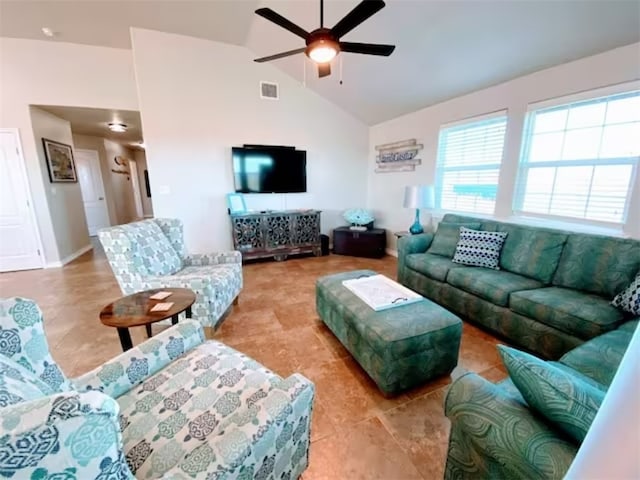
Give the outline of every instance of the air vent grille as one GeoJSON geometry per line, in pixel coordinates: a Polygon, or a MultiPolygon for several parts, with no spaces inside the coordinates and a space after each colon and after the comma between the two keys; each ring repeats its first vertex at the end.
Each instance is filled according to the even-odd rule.
{"type": "Polygon", "coordinates": [[[279,99],[279,87],[277,83],[261,81],[260,84],[260,98],[263,99],[275,100],[279,99]]]}

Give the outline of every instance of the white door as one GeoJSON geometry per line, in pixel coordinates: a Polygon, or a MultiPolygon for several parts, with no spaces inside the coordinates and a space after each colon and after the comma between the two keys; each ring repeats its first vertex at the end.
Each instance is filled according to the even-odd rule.
{"type": "Polygon", "coordinates": [[[39,249],[39,239],[30,202],[30,193],[27,181],[22,154],[20,149],[17,130],[0,130],[0,271],[10,271],[42,268],[43,264],[39,249]]]}
{"type": "Polygon", "coordinates": [[[129,167],[135,207],[136,211],[136,215],[137,219],[143,218],[143,212],[141,200],[141,196],[137,166],[137,163],[133,160],[129,160],[129,167]]]}
{"type": "Polygon", "coordinates": [[[105,199],[104,186],[101,172],[99,156],[97,151],[77,149],[75,152],[76,167],[78,174],[83,200],[85,213],[89,232],[91,236],[97,235],[98,230],[110,226],[109,216],[105,199]]]}

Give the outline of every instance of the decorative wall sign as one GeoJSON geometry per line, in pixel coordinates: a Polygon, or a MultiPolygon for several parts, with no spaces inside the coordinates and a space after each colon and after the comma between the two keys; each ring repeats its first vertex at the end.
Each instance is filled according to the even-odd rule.
{"type": "Polygon", "coordinates": [[[75,164],[73,156],[72,147],[68,145],[44,138],[42,139],[50,181],[54,183],[60,182],[64,183],[77,182],[77,178],[75,164]]]}
{"type": "Polygon", "coordinates": [[[375,172],[380,173],[406,171],[415,171],[415,166],[421,164],[421,159],[417,158],[418,152],[423,148],[423,144],[418,144],[416,138],[403,141],[395,142],[376,146],[375,148],[378,153],[376,157],[376,167],[375,172]]]}
{"type": "MultiPolygon", "coordinates": [[[[128,168],[129,164],[129,160],[125,157],[121,156],[114,156],[114,163],[120,167],[115,169],[113,167],[110,171],[116,174],[120,174],[129,176],[130,172],[128,168]]],[[[129,177],[126,178],[129,180],[129,177]]]]}

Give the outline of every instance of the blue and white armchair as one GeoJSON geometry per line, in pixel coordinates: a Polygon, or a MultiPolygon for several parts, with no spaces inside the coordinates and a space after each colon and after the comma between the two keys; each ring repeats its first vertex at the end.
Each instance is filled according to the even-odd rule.
{"type": "Polygon", "coordinates": [[[99,237],[116,278],[124,294],[131,294],[145,290],[159,288],[188,288],[196,293],[196,301],[192,308],[193,317],[206,327],[216,327],[231,304],[235,302],[242,288],[242,258],[240,252],[234,251],[221,253],[189,255],[185,253],[182,221],[175,219],[151,219],[99,230],[99,237]]]}
{"type": "Polygon", "coordinates": [[[305,378],[296,374],[283,379],[250,358],[216,341],[204,342],[203,327],[196,320],[185,320],[78,378],[67,380],[49,353],[40,310],[33,301],[19,298],[0,299],[0,478],[51,480],[195,479],[200,480],[296,480],[307,467],[310,442],[310,425],[315,386],[305,378]]]}

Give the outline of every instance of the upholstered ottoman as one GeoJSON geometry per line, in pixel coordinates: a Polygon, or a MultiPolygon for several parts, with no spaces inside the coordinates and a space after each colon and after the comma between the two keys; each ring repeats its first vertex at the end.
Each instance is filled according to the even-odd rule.
{"type": "Polygon", "coordinates": [[[343,280],[377,274],[369,269],[320,277],[316,284],[316,308],[321,319],[349,351],[374,381],[385,395],[391,395],[423,383],[437,376],[451,372],[457,364],[462,328],[462,322],[458,317],[427,299],[414,303],[377,312],[341,284],[343,280]]]}

